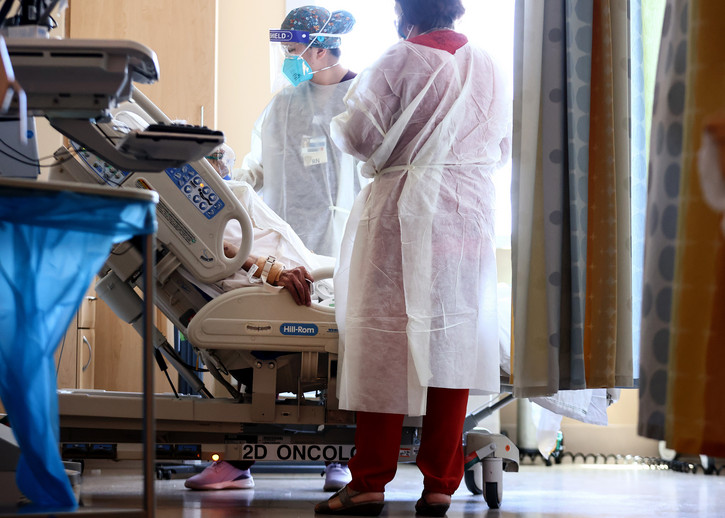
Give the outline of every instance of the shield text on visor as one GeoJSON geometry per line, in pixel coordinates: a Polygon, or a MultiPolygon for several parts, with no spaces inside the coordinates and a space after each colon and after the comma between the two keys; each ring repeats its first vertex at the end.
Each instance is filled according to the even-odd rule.
{"type": "Polygon", "coordinates": [[[310,43],[310,33],[306,31],[294,30],[270,29],[269,34],[270,42],[285,43],[290,43],[288,42],[308,44],[310,43]]]}

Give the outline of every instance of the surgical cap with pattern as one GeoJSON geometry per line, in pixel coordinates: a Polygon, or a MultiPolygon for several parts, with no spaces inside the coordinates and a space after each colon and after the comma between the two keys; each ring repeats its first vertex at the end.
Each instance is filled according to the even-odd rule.
{"type": "MultiPolygon", "coordinates": [[[[291,10],[281,25],[281,29],[286,30],[297,30],[306,31],[310,33],[337,34],[344,34],[349,32],[355,24],[355,19],[351,13],[343,10],[335,11],[331,13],[323,7],[308,5],[291,10]]],[[[340,38],[334,37],[318,36],[310,46],[329,49],[340,47],[340,38]]]]}

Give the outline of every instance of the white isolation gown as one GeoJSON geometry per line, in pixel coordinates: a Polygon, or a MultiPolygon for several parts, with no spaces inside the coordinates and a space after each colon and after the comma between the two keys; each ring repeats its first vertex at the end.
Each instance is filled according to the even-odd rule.
{"type": "MultiPolygon", "coordinates": [[[[465,44],[453,53],[403,40],[389,49],[373,66],[357,77],[345,99],[347,111],[332,120],[332,138],[342,150],[365,162],[361,174],[374,179],[360,192],[348,221],[335,278],[337,321],[341,333],[339,383],[340,406],[350,410],[417,415],[424,415],[427,387],[467,388],[478,394],[500,392],[494,223],[494,186],[492,177],[509,153],[510,109],[501,76],[486,52],[465,44]]],[[[431,37],[466,41],[464,36],[451,31],[436,31],[431,37]]]]}
{"type": "Polygon", "coordinates": [[[352,80],[330,85],[321,85],[308,81],[296,87],[289,86],[277,93],[256,123],[252,135],[251,152],[245,157],[242,168],[233,171],[233,179],[246,181],[259,190],[266,204],[291,226],[309,249],[318,254],[336,257],[348,215],[360,186],[356,162],[351,156],[344,154],[334,146],[330,137],[330,120],[344,110],[343,98],[352,80]]]}

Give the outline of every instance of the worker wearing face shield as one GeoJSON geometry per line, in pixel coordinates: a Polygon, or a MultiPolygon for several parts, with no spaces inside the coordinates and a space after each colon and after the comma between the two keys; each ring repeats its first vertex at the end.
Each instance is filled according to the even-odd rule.
{"type": "Polygon", "coordinates": [[[350,32],[355,22],[353,16],[345,11],[330,11],[318,6],[305,6],[290,11],[278,30],[270,30],[270,41],[279,45],[285,56],[281,71],[291,84],[275,95],[256,123],[252,135],[251,151],[245,158],[241,168],[234,171],[233,179],[246,181],[259,191],[266,203],[283,219],[288,222],[309,249],[318,254],[336,257],[346,221],[361,183],[356,160],[340,151],[330,139],[330,120],[345,109],[343,99],[355,75],[340,63],[340,35],[350,32]]]}
{"type": "MultiPolygon", "coordinates": [[[[336,257],[348,215],[360,187],[357,161],[337,148],[330,138],[330,120],[345,110],[343,99],[355,75],[340,64],[340,38],[335,36],[349,32],[356,21],[347,11],[330,12],[322,7],[306,6],[291,10],[278,30],[270,31],[270,40],[279,44],[285,56],[282,72],[291,84],[276,95],[259,118],[253,129],[251,151],[244,160],[241,168],[232,171],[232,180],[246,182],[260,192],[264,202],[289,224],[305,245],[315,254],[336,257]]],[[[254,487],[250,462],[220,462],[214,463],[184,483],[190,489],[248,489],[254,487]]],[[[349,469],[345,463],[326,463],[323,491],[337,491],[350,481],[349,469]]],[[[223,178],[226,174],[225,163],[232,149],[222,147],[207,158],[223,178]]]]}

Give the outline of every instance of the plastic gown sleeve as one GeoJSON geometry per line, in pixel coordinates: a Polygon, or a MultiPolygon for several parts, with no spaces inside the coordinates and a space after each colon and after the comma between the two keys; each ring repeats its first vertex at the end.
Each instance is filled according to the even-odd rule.
{"type": "Polygon", "coordinates": [[[366,166],[368,161],[381,146],[386,136],[386,130],[395,114],[400,108],[400,98],[393,93],[388,81],[371,81],[372,78],[380,79],[370,74],[362,74],[357,76],[344,100],[347,110],[331,120],[331,135],[334,142],[343,152],[351,155],[362,163],[361,172],[363,176],[372,177],[375,171],[366,166]]]}
{"type": "Polygon", "coordinates": [[[59,424],[54,353],[94,276],[106,260],[112,244],[136,235],[154,233],[156,222],[153,202],[131,201],[78,193],[42,191],[42,195],[27,195],[28,190],[0,189],[0,286],[0,398],[7,411],[12,429],[21,450],[16,477],[19,490],[37,506],[75,508],[77,504],[59,454],[59,424]]]}
{"type": "Polygon", "coordinates": [[[264,183],[263,149],[262,142],[262,126],[267,114],[269,110],[269,105],[256,121],[252,131],[251,144],[250,152],[243,159],[242,166],[232,172],[232,179],[236,181],[248,182],[257,192],[263,187],[264,183]]]}

